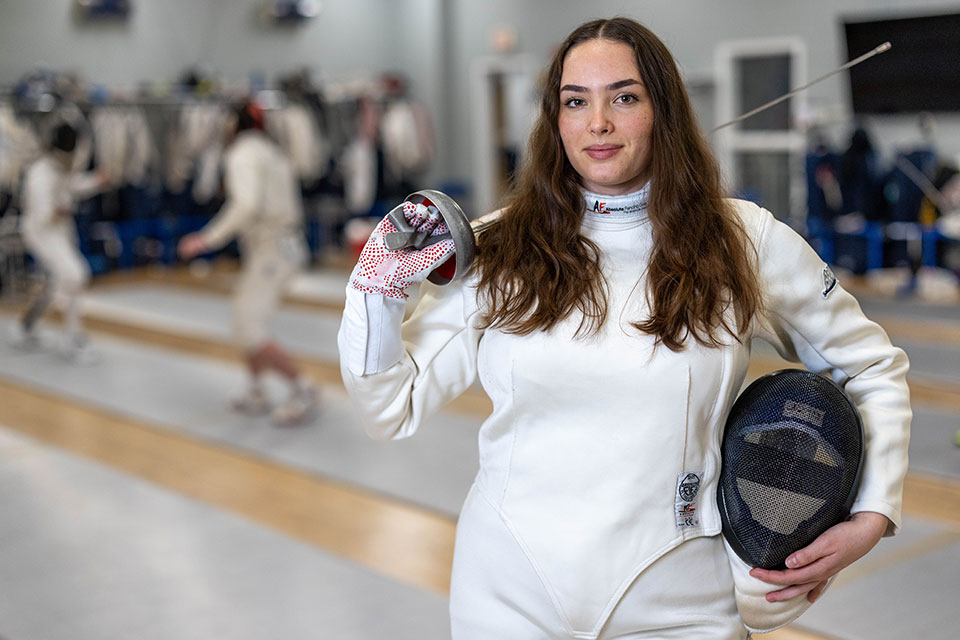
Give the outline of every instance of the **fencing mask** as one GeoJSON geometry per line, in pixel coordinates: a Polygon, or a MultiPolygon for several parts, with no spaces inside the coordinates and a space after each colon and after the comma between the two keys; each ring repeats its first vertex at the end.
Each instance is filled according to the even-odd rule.
{"type": "Polygon", "coordinates": [[[753,382],[739,396],[727,419],[721,448],[722,462],[717,497],[725,538],[746,564],[767,569],[782,569],[786,558],[847,516],[859,487],[864,446],[862,422],[855,405],[834,381],[809,371],[790,369],[769,374],[753,382]]]}

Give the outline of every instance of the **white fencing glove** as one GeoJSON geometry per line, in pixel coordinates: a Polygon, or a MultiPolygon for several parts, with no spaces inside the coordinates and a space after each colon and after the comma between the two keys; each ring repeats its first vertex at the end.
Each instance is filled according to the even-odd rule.
{"type": "Polygon", "coordinates": [[[455,254],[455,242],[449,235],[449,231],[437,207],[405,202],[401,205],[403,216],[417,234],[427,238],[427,244],[420,249],[402,249],[391,252],[384,243],[384,235],[399,231],[387,216],[377,225],[364,246],[359,260],[350,277],[350,287],[363,292],[380,294],[393,299],[404,300],[408,297],[404,290],[410,286],[423,282],[432,271],[443,264],[455,254]],[[438,239],[430,244],[430,237],[438,239]],[[445,233],[447,238],[440,239],[445,233]]]}

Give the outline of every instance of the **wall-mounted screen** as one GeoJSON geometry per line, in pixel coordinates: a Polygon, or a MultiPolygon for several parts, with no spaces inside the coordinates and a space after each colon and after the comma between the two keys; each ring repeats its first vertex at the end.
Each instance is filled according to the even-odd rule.
{"type": "Polygon", "coordinates": [[[849,60],[859,56],[888,41],[893,45],[890,51],[854,67],[850,71],[850,88],[854,113],[877,114],[960,111],[960,13],[943,15],[858,21],[849,19],[843,23],[849,60]]]}

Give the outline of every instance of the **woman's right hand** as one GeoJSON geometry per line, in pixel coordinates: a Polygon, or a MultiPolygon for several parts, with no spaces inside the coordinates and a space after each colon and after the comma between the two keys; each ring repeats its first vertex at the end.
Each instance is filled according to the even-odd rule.
{"type": "MultiPolygon", "coordinates": [[[[387,216],[376,227],[364,246],[359,260],[350,277],[350,286],[360,291],[380,294],[395,299],[404,300],[408,297],[405,291],[410,286],[421,283],[436,268],[455,255],[455,243],[451,237],[429,245],[421,249],[402,249],[394,251],[389,250],[384,241],[384,235],[399,231],[387,216]]],[[[419,203],[403,202],[402,209],[404,217],[416,232],[432,236],[438,236],[449,232],[437,208],[419,203]]]]}

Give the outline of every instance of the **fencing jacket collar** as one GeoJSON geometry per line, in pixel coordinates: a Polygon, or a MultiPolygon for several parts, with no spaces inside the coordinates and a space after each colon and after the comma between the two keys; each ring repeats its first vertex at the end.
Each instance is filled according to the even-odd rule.
{"type": "Polygon", "coordinates": [[[637,192],[617,196],[597,194],[583,189],[587,218],[610,218],[629,219],[646,218],[650,187],[649,182],[637,192]]]}

